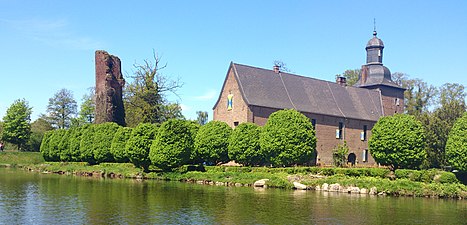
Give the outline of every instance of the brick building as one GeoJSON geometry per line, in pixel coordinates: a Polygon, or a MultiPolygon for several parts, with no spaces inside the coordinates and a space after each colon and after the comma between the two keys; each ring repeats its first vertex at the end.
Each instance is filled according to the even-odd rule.
{"type": "Polygon", "coordinates": [[[340,143],[346,141],[349,148],[348,162],[370,165],[374,165],[375,162],[368,149],[368,141],[373,126],[381,116],[404,112],[404,89],[392,81],[390,71],[382,63],[384,43],[377,37],[375,30],[372,37],[366,46],[367,58],[366,64],[362,66],[362,72],[357,83],[353,86],[347,86],[345,78],[341,77],[337,78],[335,83],[283,72],[276,66],[271,70],[233,63],[231,63],[224,82],[218,99],[213,108],[214,120],[223,121],[234,127],[243,122],[251,122],[263,126],[270,114],[278,110],[289,108],[298,110],[310,119],[316,129],[317,144],[316,148],[317,154],[316,158],[309,161],[325,165],[332,164],[332,150],[340,143]]]}

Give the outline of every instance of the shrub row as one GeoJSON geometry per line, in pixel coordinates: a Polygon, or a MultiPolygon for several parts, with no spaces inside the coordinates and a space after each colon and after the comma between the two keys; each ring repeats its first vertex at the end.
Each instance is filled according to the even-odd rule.
{"type": "Polygon", "coordinates": [[[57,130],[46,132],[41,147],[41,152],[47,161],[78,162],[87,162],[91,164],[96,164],[104,162],[130,162],[147,170],[150,165],[166,170],[189,164],[201,164],[214,165],[231,160],[247,165],[266,165],[279,166],[302,165],[310,162],[316,145],[315,133],[311,122],[302,114],[295,110],[281,110],[272,114],[263,129],[252,123],[240,124],[234,131],[224,122],[212,121],[201,127],[194,122],[182,120],[170,120],[159,125],[144,123],[134,128],[121,127],[114,123],[106,123],[94,125],[87,125],[66,130],[57,130]]]}

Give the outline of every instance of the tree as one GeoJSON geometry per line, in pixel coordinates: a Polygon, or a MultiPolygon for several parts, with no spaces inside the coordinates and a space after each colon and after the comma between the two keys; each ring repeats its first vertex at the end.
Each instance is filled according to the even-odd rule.
{"type": "Polygon", "coordinates": [[[204,111],[198,111],[196,112],[197,116],[197,120],[198,124],[203,125],[205,125],[207,123],[208,119],[208,112],[204,111]]]}
{"type": "Polygon", "coordinates": [[[194,143],[192,135],[191,136],[189,121],[171,119],[163,123],[159,129],[157,136],[151,146],[149,156],[153,164],[159,168],[166,170],[169,170],[186,164],[189,162],[194,143]]]}
{"type": "Polygon", "coordinates": [[[425,113],[419,118],[422,122],[424,124],[427,136],[427,149],[429,166],[439,168],[446,165],[445,154],[445,148],[449,133],[456,120],[462,116],[466,109],[465,106],[465,94],[463,85],[447,83],[439,88],[439,96],[438,103],[439,107],[435,109],[432,113],[425,113]]]}
{"type": "Polygon", "coordinates": [[[348,86],[352,86],[356,84],[359,79],[359,77],[361,73],[361,69],[354,69],[352,70],[345,70],[343,74],[340,74],[336,75],[336,79],[338,77],[344,77],[346,78],[346,82],[348,86]]]}
{"type": "Polygon", "coordinates": [[[94,134],[93,155],[96,163],[107,162],[113,162],[113,157],[111,153],[111,145],[115,134],[120,126],[113,122],[107,122],[100,124],[96,124],[94,128],[94,134]]]}
{"type": "Polygon", "coordinates": [[[95,164],[94,154],[93,149],[94,151],[94,142],[95,128],[95,124],[86,124],[81,127],[82,130],[81,135],[79,139],[80,143],[79,147],[80,157],[81,161],[87,162],[90,164],[95,164]]]}
{"type": "Polygon", "coordinates": [[[407,74],[401,73],[392,74],[393,79],[397,84],[406,89],[404,93],[405,112],[411,115],[419,116],[423,113],[428,111],[429,107],[433,104],[434,100],[437,95],[437,91],[435,87],[427,84],[427,83],[420,79],[409,79],[407,74]]]}
{"type": "Polygon", "coordinates": [[[344,167],[346,163],[346,159],[349,149],[345,141],[344,142],[343,144],[338,144],[336,148],[333,151],[333,162],[335,166],[340,167],[344,167]]]}
{"type": "Polygon", "coordinates": [[[141,167],[147,172],[151,163],[149,158],[149,154],[151,145],[158,131],[158,126],[153,124],[147,123],[141,123],[133,129],[125,148],[128,155],[129,160],[137,167],[141,167]]]}
{"type": "Polygon", "coordinates": [[[40,150],[41,143],[43,139],[44,135],[47,131],[53,130],[53,128],[49,122],[48,122],[43,118],[39,118],[32,122],[31,125],[31,135],[27,143],[28,149],[30,151],[34,151],[36,152],[40,150]]]}
{"type": "Polygon", "coordinates": [[[312,124],[308,118],[299,112],[293,109],[285,109],[274,112],[270,115],[260,135],[260,144],[262,151],[264,151],[269,162],[273,166],[287,166],[310,163],[312,159],[316,146],[316,142],[315,131],[312,124]]]}
{"type": "Polygon", "coordinates": [[[401,168],[418,168],[425,159],[427,154],[425,150],[425,132],[422,123],[413,116],[404,114],[396,114],[393,116],[389,116],[381,117],[372,129],[372,134],[369,140],[369,148],[372,155],[376,162],[385,165],[389,166],[392,171],[401,168]]]}
{"type": "Polygon", "coordinates": [[[449,135],[446,145],[446,157],[447,161],[453,168],[464,171],[467,171],[467,113],[464,113],[463,116],[456,121],[449,135]]]}
{"type": "Polygon", "coordinates": [[[82,103],[80,106],[80,110],[78,114],[77,121],[76,121],[78,126],[84,124],[90,124],[94,122],[95,116],[95,92],[94,88],[90,88],[90,92],[89,93],[84,95],[82,99],[82,103]]]}
{"type": "Polygon", "coordinates": [[[2,140],[9,142],[13,144],[17,145],[18,150],[22,150],[22,146],[29,140],[31,133],[30,117],[32,112],[32,108],[28,106],[28,102],[24,99],[18,99],[7,109],[6,114],[3,118],[3,125],[2,140]]]}
{"type": "Polygon", "coordinates": [[[287,64],[280,60],[274,60],[273,63],[273,65],[278,67],[280,71],[285,72],[290,72],[292,71],[288,68],[287,64]]]}
{"type": "Polygon", "coordinates": [[[44,134],[42,142],[41,141],[40,151],[42,155],[46,162],[47,161],[52,161],[52,159],[50,156],[50,146],[49,144],[52,134],[53,136],[54,130],[50,130],[52,131],[48,131],[44,134]]]}
{"type": "Polygon", "coordinates": [[[216,164],[222,162],[226,162],[229,160],[228,153],[228,149],[229,137],[232,131],[232,130],[225,122],[219,121],[210,121],[205,125],[200,127],[197,134],[195,138],[195,149],[197,155],[205,162],[209,165],[216,164]]]}
{"type": "Polygon", "coordinates": [[[51,161],[56,161],[56,162],[61,160],[61,151],[60,147],[63,147],[59,145],[62,142],[63,138],[66,134],[67,131],[64,129],[57,129],[59,130],[54,130],[53,133],[48,141],[48,159],[51,161]]]}
{"type": "Polygon", "coordinates": [[[259,126],[253,123],[242,123],[235,128],[230,136],[229,140],[228,153],[230,159],[234,160],[239,163],[250,166],[257,165],[264,165],[265,161],[265,156],[261,150],[259,140],[261,129],[259,126]]]}
{"type": "Polygon", "coordinates": [[[77,112],[77,105],[74,99],[72,92],[66,89],[62,89],[56,92],[52,98],[49,98],[49,102],[47,108],[47,113],[48,113],[47,117],[50,123],[55,127],[60,129],[64,129],[69,128],[71,124],[72,118],[74,118],[77,112]]]}
{"type": "Polygon", "coordinates": [[[124,101],[126,112],[127,125],[131,126],[135,126],[140,123],[161,123],[170,118],[177,118],[181,115],[181,111],[180,107],[174,107],[169,105],[165,95],[168,93],[176,94],[176,91],[183,85],[177,80],[171,80],[160,72],[167,66],[160,66],[160,59],[154,52],[154,62],[145,59],[143,64],[135,64],[134,66],[136,70],[131,78],[132,80],[126,87],[124,91],[124,101]]]}
{"type": "Polygon", "coordinates": [[[120,127],[115,134],[113,139],[112,142],[110,150],[116,162],[123,163],[129,162],[128,156],[125,148],[126,144],[130,137],[131,136],[132,128],[126,127],[120,127]]]}

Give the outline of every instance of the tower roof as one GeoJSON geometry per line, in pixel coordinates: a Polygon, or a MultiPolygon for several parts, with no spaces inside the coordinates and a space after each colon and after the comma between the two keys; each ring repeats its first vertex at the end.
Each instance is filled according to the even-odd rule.
{"type": "Polygon", "coordinates": [[[380,47],[384,48],[384,45],[382,40],[377,37],[377,33],[375,30],[373,33],[373,38],[369,40],[366,46],[367,49],[373,47],[380,47]]]}

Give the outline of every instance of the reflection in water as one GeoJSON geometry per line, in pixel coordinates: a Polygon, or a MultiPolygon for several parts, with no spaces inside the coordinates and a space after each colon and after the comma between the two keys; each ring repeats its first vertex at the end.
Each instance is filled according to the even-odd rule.
{"type": "Polygon", "coordinates": [[[100,179],[39,174],[7,169],[0,169],[0,224],[152,224],[389,224],[463,224],[467,219],[467,201],[414,198],[397,198],[308,191],[297,191],[270,189],[260,189],[201,185],[170,182],[100,179]]]}

